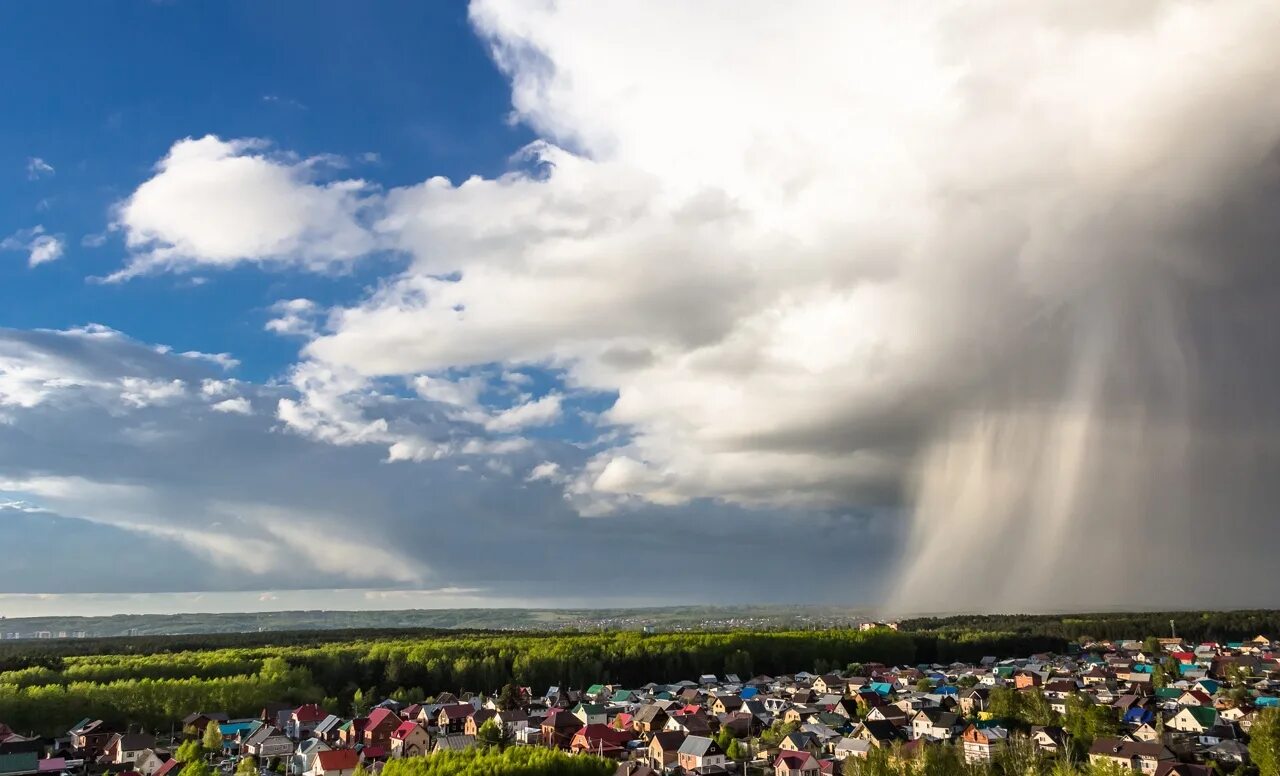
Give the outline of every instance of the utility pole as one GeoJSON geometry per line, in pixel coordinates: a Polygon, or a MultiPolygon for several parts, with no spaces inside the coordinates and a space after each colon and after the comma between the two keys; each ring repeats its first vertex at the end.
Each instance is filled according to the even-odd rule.
{"type": "Polygon", "coordinates": [[[1175,639],[1177,638],[1176,632],[1175,621],[1171,619],[1169,622],[1171,630],[1171,637],[1175,639]]]}

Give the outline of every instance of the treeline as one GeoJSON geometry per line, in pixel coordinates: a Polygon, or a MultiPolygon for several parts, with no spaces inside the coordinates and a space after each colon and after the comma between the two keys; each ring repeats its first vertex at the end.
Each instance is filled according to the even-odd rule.
{"type": "Polygon", "coordinates": [[[616,766],[607,760],[590,755],[571,756],[559,750],[541,747],[520,746],[502,750],[477,748],[468,750],[443,752],[424,757],[396,759],[387,762],[382,772],[383,776],[612,776],[616,766]]]}
{"type": "Polygon", "coordinates": [[[911,633],[882,629],[870,631],[837,630],[652,634],[629,632],[581,634],[455,634],[424,638],[354,638],[338,642],[171,652],[58,657],[57,666],[34,666],[0,672],[0,720],[16,729],[51,734],[82,717],[93,716],[118,726],[134,724],[161,731],[192,710],[218,710],[238,716],[256,715],[267,702],[322,702],[328,710],[343,714],[384,697],[418,701],[447,691],[494,692],[509,682],[543,691],[550,685],[578,689],[600,682],[636,687],[649,682],[669,683],[705,674],[772,675],[803,670],[822,673],[873,662],[895,665],[975,660],[984,655],[1021,655],[1063,647],[1062,641],[1013,633],[911,633]]]}
{"type": "Polygon", "coordinates": [[[1178,636],[1194,642],[1209,641],[1235,641],[1251,638],[1260,634],[1272,636],[1280,632],[1280,610],[1239,610],[1216,612],[1200,611],[1129,613],[1097,613],[1058,615],[967,615],[909,619],[901,622],[900,627],[910,631],[952,633],[965,631],[1010,633],[1030,637],[1043,637],[1075,642],[1093,640],[1142,639],[1152,636],[1171,636],[1171,620],[1178,636]]]}

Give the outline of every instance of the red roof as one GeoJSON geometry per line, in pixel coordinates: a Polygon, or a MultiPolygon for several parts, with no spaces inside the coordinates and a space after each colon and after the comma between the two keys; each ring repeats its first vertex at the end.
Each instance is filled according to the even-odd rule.
{"type": "Polygon", "coordinates": [[[413,732],[413,730],[419,726],[416,722],[410,721],[404,721],[391,735],[391,737],[398,740],[402,740],[408,735],[413,732]]]}
{"type": "Polygon", "coordinates": [[[443,712],[447,719],[453,720],[460,719],[464,719],[472,715],[476,710],[472,704],[468,703],[454,704],[441,707],[439,712],[443,712]]]}
{"type": "Polygon", "coordinates": [[[629,732],[618,730],[608,725],[599,723],[588,725],[577,732],[576,736],[585,737],[593,746],[596,741],[621,745],[633,739],[633,735],[629,732]]]}
{"type": "Polygon", "coordinates": [[[300,722],[309,723],[321,721],[327,717],[327,713],[316,704],[306,704],[299,707],[294,710],[292,716],[300,722]]]}
{"type": "Polygon", "coordinates": [[[317,758],[321,769],[326,771],[335,770],[351,770],[357,767],[359,759],[357,751],[350,749],[337,749],[333,750],[317,752],[317,758]]]}
{"type": "Polygon", "coordinates": [[[172,758],[158,767],[152,774],[152,776],[166,776],[171,772],[175,772],[181,769],[181,765],[176,758],[172,758]]]}
{"type": "Polygon", "coordinates": [[[369,714],[366,729],[370,729],[379,727],[391,721],[395,726],[399,726],[401,719],[391,710],[384,707],[373,709],[369,714]]]}
{"type": "Polygon", "coordinates": [[[779,751],[778,755],[774,762],[775,770],[780,763],[784,763],[787,770],[801,770],[813,758],[812,754],[806,751],[784,750],[779,751]]]}

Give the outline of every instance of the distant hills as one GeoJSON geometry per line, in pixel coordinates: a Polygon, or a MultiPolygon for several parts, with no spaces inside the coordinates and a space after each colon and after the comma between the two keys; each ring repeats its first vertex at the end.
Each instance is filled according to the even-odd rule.
{"type": "Polygon", "coordinates": [[[316,610],[255,613],[220,613],[146,614],[75,617],[68,616],[0,618],[0,638],[5,640],[41,638],[98,638],[102,637],[323,630],[395,629],[552,630],[650,630],[659,631],[799,628],[856,625],[870,618],[866,610],[825,606],[762,605],[754,606],[690,606],[596,609],[416,609],[381,611],[336,611],[316,610]]]}

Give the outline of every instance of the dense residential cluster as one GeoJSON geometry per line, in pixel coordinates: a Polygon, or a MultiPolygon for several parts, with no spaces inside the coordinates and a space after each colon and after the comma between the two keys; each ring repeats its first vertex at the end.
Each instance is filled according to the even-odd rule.
{"type": "Polygon", "coordinates": [[[602,682],[582,689],[551,687],[539,692],[509,684],[496,694],[444,694],[417,702],[391,699],[344,714],[317,704],[268,704],[253,718],[234,719],[213,710],[194,711],[175,724],[172,734],[113,729],[99,720],[83,718],[55,739],[21,735],[0,724],[0,775],[108,773],[117,776],[204,776],[217,770],[244,775],[346,776],[380,772],[388,761],[477,748],[544,747],[615,760],[621,775],[771,773],[775,776],[821,776],[869,773],[868,763],[910,763],[941,754],[970,768],[1026,757],[1040,763],[1063,761],[1111,773],[1127,768],[1151,776],[1198,776],[1250,766],[1250,734],[1272,736],[1271,748],[1280,752],[1280,646],[1261,636],[1244,642],[1187,644],[1175,639],[1089,643],[1070,655],[1041,654],[1019,659],[985,658],[974,664],[903,666],[853,664],[838,672],[776,676],[703,675],[671,683],[627,687],[602,682]]]}

